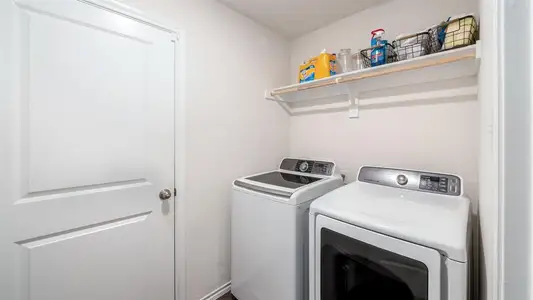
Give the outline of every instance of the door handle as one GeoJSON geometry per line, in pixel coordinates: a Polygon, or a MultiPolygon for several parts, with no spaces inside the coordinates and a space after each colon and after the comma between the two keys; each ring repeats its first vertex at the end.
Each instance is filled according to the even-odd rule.
{"type": "Polygon", "coordinates": [[[160,191],[159,196],[160,200],[167,200],[171,198],[172,197],[172,193],[170,189],[164,189],[160,191]]]}

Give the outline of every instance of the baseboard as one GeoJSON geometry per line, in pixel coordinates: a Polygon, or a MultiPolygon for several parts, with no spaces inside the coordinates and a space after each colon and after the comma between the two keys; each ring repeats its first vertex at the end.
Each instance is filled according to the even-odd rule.
{"type": "Polygon", "coordinates": [[[231,288],[231,281],[230,281],[210,293],[199,300],[216,300],[224,295],[229,292],[230,292],[231,288]]]}

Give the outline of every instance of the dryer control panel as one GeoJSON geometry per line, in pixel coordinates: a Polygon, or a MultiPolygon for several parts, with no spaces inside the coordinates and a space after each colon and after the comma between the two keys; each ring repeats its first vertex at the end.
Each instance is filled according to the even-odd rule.
{"type": "Polygon", "coordinates": [[[335,166],[333,162],[306,160],[287,158],[281,162],[280,169],[297,172],[304,173],[320,175],[329,176],[333,175],[335,166]]]}
{"type": "Polygon", "coordinates": [[[373,167],[362,167],[359,173],[358,180],[364,182],[381,185],[419,191],[435,193],[456,196],[462,195],[462,186],[461,179],[457,176],[453,175],[433,173],[420,171],[373,167]]]}

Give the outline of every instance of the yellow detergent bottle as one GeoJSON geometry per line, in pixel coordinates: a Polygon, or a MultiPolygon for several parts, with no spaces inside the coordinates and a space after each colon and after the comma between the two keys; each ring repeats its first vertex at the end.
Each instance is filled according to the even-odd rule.
{"type": "Polygon", "coordinates": [[[300,65],[299,80],[300,83],[328,77],[336,74],[336,55],[327,53],[324,49],[320,55],[309,60],[300,65]]]}

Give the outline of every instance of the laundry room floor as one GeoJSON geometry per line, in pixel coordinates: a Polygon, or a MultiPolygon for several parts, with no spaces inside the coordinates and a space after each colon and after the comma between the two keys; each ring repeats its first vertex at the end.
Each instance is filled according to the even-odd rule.
{"type": "Polygon", "coordinates": [[[228,293],[224,295],[220,298],[217,300],[237,300],[236,298],[232,296],[230,292],[228,292],[228,293]]]}

